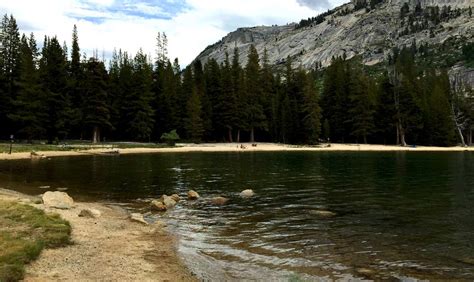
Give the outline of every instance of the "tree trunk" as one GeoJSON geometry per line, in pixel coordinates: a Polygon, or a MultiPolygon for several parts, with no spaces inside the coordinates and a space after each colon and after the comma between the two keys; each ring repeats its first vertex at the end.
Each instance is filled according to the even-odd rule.
{"type": "Polygon", "coordinates": [[[396,129],[396,145],[400,145],[400,137],[399,126],[397,122],[396,129]]]}
{"type": "Polygon", "coordinates": [[[254,129],[252,126],[250,134],[250,143],[254,143],[255,139],[254,138],[254,129]]]}
{"type": "Polygon", "coordinates": [[[399,126],[400,142],[401,146],[405,147],[407,146],[405,138],[405,132],[402,126],[401,127],[401,123],[399,123],[398,126],[399,126]]]}
{"type": "Polygon", "coordinates": [[[461,127],[460,126],[456,118],[456,115],[454,110],[454,106],[452,104],[451,107],[453,119],[458,133],[458,134],[461,141],[462,146],[465,147],[466,145],[464,137],[462,133],[461,127]]]}
{"type": "Polygon", "coordinates": [[[364,144],[367,144],[367,137],[365,134],[363,137],[364,144]]]}
{"type": "Polygon", "coordinates": [[[240,129],[238,129],[237,133],[237,137],[236,140],[237,138],[236,142],[239,143],[240,143],[240,129]]]}
{"type": "Polygon", "coordinates": [[[95,126],[93,129],[93,141],[92,139],[93,144],[99,143],[100,141],[100,130],[98,126],[95,126]]]}
{"type": "Polygon", "coordinates": [[[233,143],[232,130],[229,126],[228,131],[228,138],[230,143],[233,143]]]}
{"type": "Polygon", "coordinates": [[[473,131],[474,130],[470,129],[469,134],[469,146],[472,146],[473,142],[473,131]]]}

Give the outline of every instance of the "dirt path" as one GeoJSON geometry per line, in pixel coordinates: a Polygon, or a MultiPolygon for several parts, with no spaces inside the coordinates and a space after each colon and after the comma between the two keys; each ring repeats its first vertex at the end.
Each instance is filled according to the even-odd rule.
{"type": "MultiPolygon", "coordinates": [[[[29,204],[44,210],[58,213],[71,223],[73,245],[57,249],[45,249],[37,260],[27,267],[25,281],[99,281],[193,281],[197,280],[186,268],[177,257],[174,240],[163,228],[163,224],[146,225],[130,221],[126,212],[116,208],[94,203],[76,203],[74,208],[69,210],[46,209],[42,204],[29,204]],[[102,214],[98,219],[78,217],[79,212],[86,208],[100,210],[102,214]]],[[[0,198],[8,200],[16,199],[20,201],[29,202],[20,194],[14,194],[6,195],[5,191],[0,191],[0,198]]]]}

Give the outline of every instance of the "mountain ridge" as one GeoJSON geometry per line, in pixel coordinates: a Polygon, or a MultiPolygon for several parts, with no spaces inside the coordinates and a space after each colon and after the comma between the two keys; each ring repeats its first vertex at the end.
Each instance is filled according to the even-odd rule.
{"type": "MultiPolygon", "coordinates": [[[[196,59],[204,64],[210,59],[214,59],[220,63],[224,61],[226,52],[230,54],[237,48],[241,64],[245,66],[250,44],[254,45],[261,56],[267,50],[269,61],[271,65],[277,66],[284,63],[287,57],[291,57],[295,65],[308,69],[326,67],[330,64],[333,57],[344,56],[349,59],[358,56],[362,57],[362,62],[367,65],[375,65],[388,60],[394,48],[400,48],[413,45],[420,46],[424,45],[436,49],[447,42],[456,42],[451,47],[453,54],[459,54],[464,43],[473,41],[474,25],[469,0],[393,0],[378,1],[375,5],[364,0],[354,0],[312,19],[303,20],[298,24],[294,23],[281,26],[262,26],[239,28],[225,36],[218,42],[207,47],[196,59]]],[[[471,67],[465,66],[460,58],[453,58],[454,63],[448,67],[453,70],[469,84],[474,86],[474,73],[471,67]]]]}

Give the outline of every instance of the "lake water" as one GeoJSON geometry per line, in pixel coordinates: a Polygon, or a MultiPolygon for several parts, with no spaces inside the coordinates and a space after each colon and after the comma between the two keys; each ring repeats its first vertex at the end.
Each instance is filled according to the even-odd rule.
{"type": "MultiPolygon", "coordinates": [[[[192,271],[204,280],[245,280],[290,281],[332,279],[445,279],[474,280],[474,154],[466,152],[454,153],[390,152],[379,153],[345,152],[243,152],[239,153],[202,153],[67,157],[35,162],[27,160],[0,162],[0,187],[14,189],[33,194],[45,192],[39,186],[67,187],[70,195],[77,199],[119,203],[130,209],[148,212],[146,201],[164,194],[176,193],[184,195],[189,188],[200,192],[202,199],[196,202],[183,202],[164,216],[171,231],[178,235],[180,254],[192,271]],[[229,197],[231,202],[221,207],[210,205],[208,198],[218,195],[229,197]],[[252,188],[257,194],[253,199],[241,199],[238,195],[240,190],[252,188]],[[330,218],[318,217],[317,210],[328,210],[338,214],[330,218]],[[361,267],[372,271],[362,275],[361,267]]],[[[151,214],[149,220],[159,216],[151,214]]]]}

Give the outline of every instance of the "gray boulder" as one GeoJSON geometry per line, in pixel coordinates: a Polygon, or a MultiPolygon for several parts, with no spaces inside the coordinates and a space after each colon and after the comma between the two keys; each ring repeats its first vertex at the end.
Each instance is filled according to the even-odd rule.
{"type": "Polygon", "coordinates": [[[73,200],[67,193],[58,191],[49,191],[45,193],[44,193],[42,197],[43,203],[46,207],[61,209],[69,209],[73,208],[74,204],[73,200]]]}

